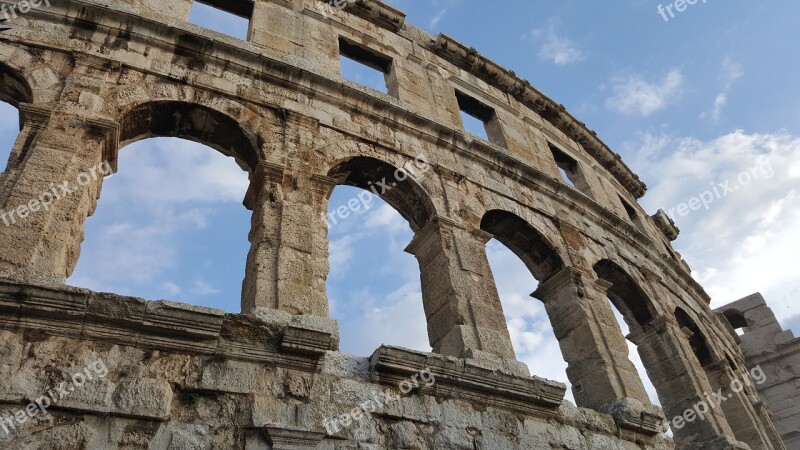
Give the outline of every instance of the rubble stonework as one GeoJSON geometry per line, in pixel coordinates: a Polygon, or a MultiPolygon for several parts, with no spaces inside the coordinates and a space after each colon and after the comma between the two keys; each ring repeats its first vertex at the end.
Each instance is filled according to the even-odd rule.
{"type": "Polygon", "coordinates": [[[242,41],[187,23],[192,0],[62,0],[8,20],[0,37],[0,98],[20,109],[21,130],[0,183],[0,208],[26,217],[0,226],[0,420],[18,412],[92,362],[102,360],[109,371],[35,417],[20,417],[25,426],[0,432],[0,444],[7,448],[132,449],[545,449],[786,449],[753,386],[666,437],[662,424],[747,374],[735,336],[709,307],[710,299],[670,244],[679,232],[662,211],[650,218],[637,203],[646,186],[596,134],[524,80],[445,35],[434,36],[407,23],[403,12],[375,0],[357,0],[332,9],[326,0],[235,0],[206,2],[250,18],[249,40],[242,41]],[[95,209],[104,179],[92,177],[46,208],[31,202],[101,163],[117,171],[117,152],[128,144],[157,135],[199,141],[234,159],[251,180],[244,203],[252,212],[250,243],[239,315],[165,301],[152,302],[65,286],[79,258],[85,220],[95,209]],[[383,346],[367,359],[339,353],[338,323],[329,318],[325,284],[328,274],[328,197],[337,184],[365,188],[391,178],[393,189],[373,191],[405,216],[415,234],[406,251],[418,258],[432,354],[383,346]],[[543,301],[561,347],[577,407],[564,400],[565,385],[533,376],[516,358],[484,248],[493,237],[518,254],[540,284],[531,301],[543,301]],[[325,418],[356,416],[360,405],[426,369],[437,380],[334,432],[323,425],[325,418]],[[339,73],[339,52],[352,51],[385,70],[388,95],[344,80],[339,73]],[[611,306],[623,316],[664,409],[651,405],[611,306]],[[463,131],[459,111],[481,111],[490,140],[485,141],[463,131]],[[431,170],[397,177],[397,171],[422,157],[431,170]],[[561,180],[564,169],[575,187],[561,180]]]}

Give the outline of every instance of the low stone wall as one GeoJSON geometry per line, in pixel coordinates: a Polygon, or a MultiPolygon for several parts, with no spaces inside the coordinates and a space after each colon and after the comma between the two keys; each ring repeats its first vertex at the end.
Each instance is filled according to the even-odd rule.
{"type": "Polygon", "coordinates": [[[448,357],[383,346],[367,359],[338,353],[335,324],[279,314],[227,315],[219,311],[169,302],[154,302],[73,288],[0,282],[0,447],[51,449],[460,449],[672,449],[672,441],[662,435],[637,434],[630,429],[619,429],[613,416],[575,407],[563,400],[565,385],[529,375],[517,364],[448,357]]]}

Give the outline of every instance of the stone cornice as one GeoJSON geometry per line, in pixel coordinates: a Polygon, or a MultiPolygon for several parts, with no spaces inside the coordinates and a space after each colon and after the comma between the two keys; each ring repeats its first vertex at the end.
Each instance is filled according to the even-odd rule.
{"type": "Polygon", "coordinates": [[[396,388],[401,382],[406,381],[426,368],[433,374],[434,382],[430,387],[422,387],[425,383],[420,383],[420,388],[438,398],[459,399],[483,405],[544,417],[555,417],[562,403],[566,389],[564,384],[536,377],[521,377],[471,364],[466,360],[393,347],[382,346],[374,352],[370,359],[372,381],[396,388]]]}
{"type": "Polygon", "coordinates": [[[660,210],[652,216],[651,216],[656,225],[659,229],[665,236],[665,237],[671,241],[675,241],[679,235],[680,231],[677,227],[674,222],[667,214],[664,210],[660,210]]]}
{"type": "Polygon", "coordinates": [[[298,326],[283,326],[264,322],[249,316],[227,314],[219,310],[166,301],[151,302],[140,299],[96,292],[67,286],[40,286],[0,280],[0,329],[39,333],[169,352],[184,352],[197,355],[215,355],[232,359],[266,364],[308,372],[318,372],[322,355],[333,347],[332,335],[298,326]],[[248,336],[260,336],[253,340],[248,336]]]}
{"type": "MultiPolygon", "coordinates": [[[[343,9],[374,24],[387,29],[393,32],[398,32],[404,25],[406,16],[404,12],[385,3],[375,0],[334,0],[337,1],[346,2],[343,9]]],[[[331,0],[319,0],[329,4],[331,0]]]]}
{"type": "Polygon", "coordinates": [[[573,116],[561,105],[557,104],[532,86],[529,82],[518,77],[514,72],[507,70],[481,55],[473,48],[469,48],[448,36],[441,33],[431,45],[431,50],[441,57],[512,96],[538,114],[572,139],[580,144],[628,190],[637,199],[642,197],[646,191],[646,186],[639,178],[622,160],[620,155],[614,152],[598,138],[596,134],[573,116]]]}

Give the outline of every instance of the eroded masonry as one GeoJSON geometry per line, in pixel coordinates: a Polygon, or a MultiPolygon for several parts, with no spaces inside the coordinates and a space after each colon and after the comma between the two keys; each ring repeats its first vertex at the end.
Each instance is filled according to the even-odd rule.
{"type": "Polygon", "coordinates": [[[779,398],[798,391],[796,342],[771,324],[760,303],[749,300],[726,311],[711,311],[709,298],[670,243],[679,232],[663,211],[650,217],[637,203],[646,186],[595,133],[525,81],[446,35],[433,36],[405,22],[403,13],[377,0],[355,0],[338,9],[321,0],[205,0],[208,4],[249,19],[248,40],[239,40],[187,23],[192,0],[51,0],[5,21],[0,38],[0,99],[19,108],[21,130],[0,183],[0,207],[15,218],[0,226],[0,445],[10,449],[413,449],[785,449],[797,442],[797,402],[779,398]],[[180,137],[206,144],[235,159],[251,180],[244,203],[253,212],[241,315],[168,302],[152,302],[65,286],[78,260],[85,219],[94,212],[104,176],[81,176],[101,165],[115,171],[118,152],[128,144],[154,136],[180,137]],[[325,285],[329,269],[326,215],[329,195],[337,184],[366,188],[421,155],[432,165],[424,177],[408,176],[382,197],[408,220],[416,235],[406,250],[419,259],[431,354],[381,346],[369,359],[340,354],[337,322],[329,319],[325,285]],[[562,350],[577,406],[564,401],[565,385],[534,376],[516,359],[484,247],[491,237],[501,241],[523,260],[540,284],[531,301],[543,301],[562,350]],[[385,73],[386,94],[342,79],[338,56],[345,55],[385,73]],[[663,426],[715,392],[723,392],[724,402],[666,436],[663,426]],[[663,407],[653,406],[628,355],[626,338],[636,344],[663,407]],[[755,363],[766,368],[769,384],[731,389],[755,363]],[[461,111],[484,122],[488,141],[463,131],[461,111]],[[397,388],[427,369],[436,381],[402,395],[397,388]],[[382,403],[347,426],[326,426],[370,402],[382,403]],[[78,180],[74,192],[50,202],[44,195],[67,180],[78,180]],[[618,308],[632,332],[624,337],[612,310],[618,308]],[[752,330],[739,338],[733,328],[752,330]],[[387,401],[386,389],[400,397],[387,401]]]}

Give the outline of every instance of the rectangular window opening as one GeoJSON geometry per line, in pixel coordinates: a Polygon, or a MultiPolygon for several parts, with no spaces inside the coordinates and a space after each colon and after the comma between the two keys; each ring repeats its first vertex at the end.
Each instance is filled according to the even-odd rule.
{"type": "Polygon", "coordinates": [[[553,145],[549,144],[550,149],[555,162],[562,176],[563,181],[585,195],[592,197],[589,185],[577,160],[553,145]]]}
{"type": "Polygon", "coordinates": [[[367,48],[340,36],[339,41],[341,76],[353,82],[376,90],[383,93],[397,97],[397,88],[393,70],[393,63],[391,58],[367,48]]]}
{"type": "Polygon", "coordinates": [[[247,40],[249,35],[250,23],[253,12],[253,2],[246,0],[195,0],[193,2],[189,18],[190,23],[242,40],[247,40]]]}
{"type": "Polygon", "coordinates": [[[468,95],[456,90],[455,93],[462,121],[465,131],[474,134],[480,138],[500,146],[505,147],[505,140],[495,110],[489,106],[468,95]]]}
{"type": "Polygon", "coordinates": [[[644,233],[645,228],[640,216],[634,207],[620,196],[619,198],[631,222],[636,226],[644,233]]]}

